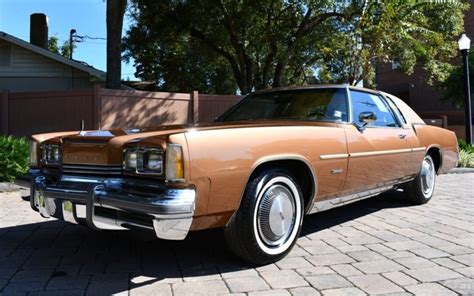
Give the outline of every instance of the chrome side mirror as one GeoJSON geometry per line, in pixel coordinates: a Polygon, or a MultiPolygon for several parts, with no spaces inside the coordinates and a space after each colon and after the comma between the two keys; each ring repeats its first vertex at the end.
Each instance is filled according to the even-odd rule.
{"type": "Polygon", "coordinates": [[[364,126],[368,124],[376,121],[377,119],[377,117],[375,113],[370,111],[364,111],[359,114],[359,122],[364,124],[364,126]]]}
{"type": "Polygon", "coordinates": [[[366,125],[377,120],[377,117],[375,113],[370,111],[364,111],[359,114],[359,123],[353,122],[354,126],[362,133],[365,129],[366,125]]]}

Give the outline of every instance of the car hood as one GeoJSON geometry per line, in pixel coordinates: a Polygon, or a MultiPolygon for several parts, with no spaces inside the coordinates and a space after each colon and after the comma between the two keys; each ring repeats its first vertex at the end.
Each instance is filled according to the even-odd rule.
{"type": "MultiPolygon", "coordinates": [[[[251,128],[275,126],[302,125],[314,125],[314,122],[294,121],[259,120],[259,121],[222,122],[188,125],[170,125],[151,128],[139,128],[119,129],[101,130],[75,131],[59,133],[51,133],[34,135],[33,138],[38,142],[50,141],[67,142],[99,142],[103,143],[107,142],[116,145],[123,145],[129,142],[133,142],[152,137],[165,137],[173,134],[184,133],[190,131],[199,131],[225,129],[238,128],[251,128]]],[[[317,125],[326,125],[331,124],[322,122],[317,125]]]]}
{"type": "MultiPolygon", "coordinates": [[[[264,120],[266,121],[226,122],[222,122],[194,125],[173,125],[142,129],[138,128],[132,129],[122,129],[100,130],[82,131],[46,134],[32,136],[36,141],[41,142],[60,144],[62,149],[62,158],[63,164],[106,165],[119,165],[122,163],[123,149],[128,144],[140,142],[146,146],[164,146],[169,136],[180,133],[243,128],[257,128],[277,126],[302,125],[314,125],[315,123],[304,122],[274,121],[264,120]]],[[[318,125],[326,125],[329,123],[318,123],[318,125]]]]}

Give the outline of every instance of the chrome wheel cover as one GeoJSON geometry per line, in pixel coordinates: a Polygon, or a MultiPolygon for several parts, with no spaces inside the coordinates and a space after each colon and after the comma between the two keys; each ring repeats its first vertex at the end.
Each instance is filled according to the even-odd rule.
{"type": "Polygon", "coordinates": [[[435,173],[434,164],[431,158],[426,156],[423,160],[420,175],[422,192],[425,197],[430,197],[434,189],[435,179],[435,173]]]}
{"type": "Polygon", "coordinates": [[[258,184],[256,205],[253,214],[253,228],[256,241],[261,250],[270,255],[275,255],[280,254],[288,250],[296,238],[302,222],[303,208],[301,198],[298,190],[294,182],[288,178],[283,176],[278,176],[267,181],[263,180],[258,184]]]}
{"type": "Polygon", "coordinates": [[[295,224],[295,202],[291,192],[288,188],[280,184],[276,184],[268,188],[264,193],[260,202],[257,217],[259,234],[262,240],[269,246],[277,246],[281,245],[286,241],[292,230],[295,224]]]}

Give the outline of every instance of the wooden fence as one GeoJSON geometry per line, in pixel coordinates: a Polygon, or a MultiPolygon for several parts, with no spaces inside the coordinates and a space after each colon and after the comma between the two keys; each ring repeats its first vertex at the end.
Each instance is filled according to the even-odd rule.
{"type": "Polygon", "coordinates": [[[0,132],[5,135],[28,136],[37,133],[60,131],[78,130],[83,120],[85,129],[99,129],[143,127],[149,127],[170,124],[204,123],[210,122],[238,101],[241,97],[232,95],[204,95],[197,92],[187,93],[176,93],[118,90],[114,90],[95,88],[96,89],[53,92],[11,93],[4,91],[1,96],[0,109],[0,132]]]}
{"type": "MultiPolygon", "coordinates": [[[[0,96],[0,134],[19,136],[29,136],[33,134],[46,132],[78,130],[83,119],[86,129],[106,129],[115,128],[150,127],[169,124],[206,123],[210,122],[237,102],[242,97],[231,95],[214,95],[200,94],[196,91],[191,93],[176,93],[118,90],[95,88],[96,89],[53,92],[10,93],[5,91],[0,96]]],[[[463,112],[457,111],[448,111],[444,117],[440,112],[425,112],[420,114],[428,124],[437,125],[455,131],[458,137],[464,138],[463,112]]]]}

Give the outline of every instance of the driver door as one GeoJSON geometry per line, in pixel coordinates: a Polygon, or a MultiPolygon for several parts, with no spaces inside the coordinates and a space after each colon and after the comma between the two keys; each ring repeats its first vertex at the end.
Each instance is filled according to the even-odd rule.
{"type": "Polygon", "coordinates": [[[349,194],[366,191],[379,187],[385,186],[405,177],[412,169],[412,145],[409,143],[416,139],[412,129],[404,128],[401,123],[383,97],[376,93],[350,89],[352,124],[344,125],[348,146],[349,161],[346,182],[344,188],[344,194],[349,194]],[[359,120],[359,115],[363,112],[374,112],[376,120],[364,126],[359,120]]]}

